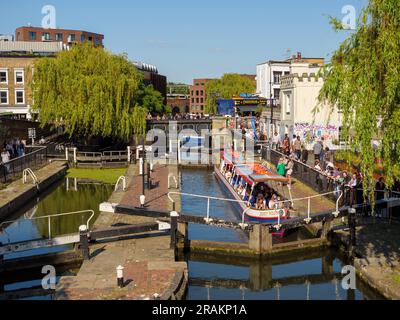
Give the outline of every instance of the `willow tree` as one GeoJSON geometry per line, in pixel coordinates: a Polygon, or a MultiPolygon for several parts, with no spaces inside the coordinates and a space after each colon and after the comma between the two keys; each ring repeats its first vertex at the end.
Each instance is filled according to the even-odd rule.
{"type": "Polygon", "coordinates": [[[68,51],[61,52],[54,58],[41,58],[36,61],[32,86],[34,98],[33,110],[38,111],[42,125],[51,124],[63,125],[68,135],[110,137],[128,140],[133,133],[143,134],[145,129],[145,111],[134,112],[138,107],[135,97],[142,79],[141,75],[125,56],[112,54],[99,47],[94,47],[90,42],[74,46],[68,51]]]}
{"type": "MultiPolygon", "coordinates": [[[[372,140],[378,138],[381,142],[376,156],[382,158],[387,187],[391,187],[395,179],[399,179],[400,153],[400,46],[400,0],[370,0],[358,18],[357,29],[344,41],[333,55],[330,64],[324,68],[325,81],[318,100],[339,108],[343,113],[343,138],[351,144],[352,150],[357,150],[362,153],[361,171],[364,176],[364,184],[369,188],[369,194],[365,190],[365,195],[370,195],[373,200],[375,154],[372,140]]],[[[342,24],[336,19],[332,19],[332,24],[338,29],[342,29],[342,24]]]]}
{"type": "Polygon", "coordinates": [[[242,93],[254,93],[256,90],[256,82],[248,77],[238,74],[230,73],[232,74],[224,74],[221,79],[215,79],[210,81],[206,83],[205,89],[207,97],[206,105],[205,109],[205,113],[213,114],[217,114],[216,100],[219,98],[227,99],[231,99],[234,95],[238,95],[242,93]]]}

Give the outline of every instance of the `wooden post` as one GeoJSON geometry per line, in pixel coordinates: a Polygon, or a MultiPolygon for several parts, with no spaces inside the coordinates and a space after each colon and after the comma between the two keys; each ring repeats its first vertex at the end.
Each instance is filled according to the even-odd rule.
{"type": "Polygon", "coordinates": [[[80,246],[82,251],[82,255],[84,260],[90,260],[89,245],[88,234],[88,230],[86,225],[83,225],[79,227],[80,241],[80,246]]]}
{"type": "Polygon", "coordinates": [[[355,213],[356,215],[356,210],[353,208],[349,208],[348,211],[348,221],[350,233],[349,253],[351,257],[353,254],[354,247],[356,246],[356,218],[355,213]]]}
{"type": "MultiPolygon", "coordinates": [[[[0,272],[4,271],[3,270],[4,257],[1,253],[0,255],[0,272]]],[[[2,287],[1,289],[2,286],[1,279],[4,277],[0,276],[0,293],[2,290],[1,291],[2,287]]],[[[1,248],[3,244],[0,241],[0,248],[1,248]]]]}
{"type": "Polygon", "coordinates": [[[178,222],[177,229],[180,240],[181,241],[183,241],[184,250],[189,248],[189,244],[188,227],[188,223],[186,222],[178,222]]]}
{"type": "Polygon", "coordinates": [[[334,259],[329,254],[325,256],[324,256],[321,258],[322,262],[322,274],[325,275],[331,275],[334,273],[333,262],[334,259]]]}
{"type": "Polygon", "coordinates": [[[250,230],[249,243],[249,248],[254,251],[260,254],[271,251],[272,249],[272,235],[269,231],[269,226],[257,224],[252,226],[253,227],[251,231],[250,230]]]}
{"type": "Polygon", "coordinates": [[[171,219],[171,235],[170,248],[172,249],[176,249],[177,237],[178,219],[179,215],[177,212],[173,211],[170,215],[171,219]]]}
{"type": "Polygon", "coordinates": [[[322,223],[322,229],[321,238],[326,239],[328,239],[329,234],[331,230],[331,220],[327,220],[325,219],[322,223]]]}

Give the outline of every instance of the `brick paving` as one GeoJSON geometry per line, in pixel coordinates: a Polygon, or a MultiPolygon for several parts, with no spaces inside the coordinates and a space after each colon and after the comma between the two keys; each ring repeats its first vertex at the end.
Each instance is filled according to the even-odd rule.
{"type": "MultiPolygon", "coordinates": [[[[169,248],[170,236],[154,236],[154,233],[149,233],[146,237],[142,238],[137,237],[121,241],[95,244],[90,247],[91,255],[90,261],[85,261],[76,277],[62,277],[56,291],[56,299],[63,300],[133,300],[154,299],[155,295],[167,297],[176,277],[187,279],[187,264],[183,262],[175,262],[174,251],[169,248]],[[121,289],[117,287],[116,268],[119,264],[124,266],[125,287],[121,289]]],[[[160,209],[164,210],[167,203],[168,184],[167,180],[169,168],[161,165],[154,167],[155,171],[152,176],[157,187],[150,191],[146,190],[147,207],[151,209],[160,209]]],[[[129,186],[126,192],[119,191],[114,193],[108,201],[112,203],[120,203],[132,206],[139,206],[139,197],[142,185],[137,166],[130,166],[127,173],[127,180],[129,186]]],[[[154,221],[154,218],[132,216],[120,214],[101,213],[95,224],[93,229],[100,229],[121,224],[135,224],[154,221]]]]}

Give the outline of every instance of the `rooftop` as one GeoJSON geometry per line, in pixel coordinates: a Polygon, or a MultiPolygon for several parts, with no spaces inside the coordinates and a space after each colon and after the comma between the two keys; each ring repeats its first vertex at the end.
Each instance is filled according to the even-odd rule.
{"type": "Polygon", "coordinates": [[[35,42],[13,41],[0,41],[0,54],[18,54],[41,55],[50,55],[66,50],[68,50],[68,46],[65,45],[61,42],[35,42]]]}

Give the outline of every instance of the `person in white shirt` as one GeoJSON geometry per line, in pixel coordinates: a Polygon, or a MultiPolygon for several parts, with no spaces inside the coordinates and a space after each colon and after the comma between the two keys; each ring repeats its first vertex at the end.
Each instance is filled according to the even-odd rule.
{"type": "Polygon", "coordinates": [[[10,155],[8,151],[4,148],[1,154],[1,164],[4,164],[4,166],[7,172],[9,171],[9,165],[5,165],[10,161],[10,155]]]}
{"type": "Polygon", "coordinates": [[[272,138],[272,149],[277,150],[278,150],[279,147],[281,143],[281,140],[279,134],[276,132],[275,132],[272,138]]]}

